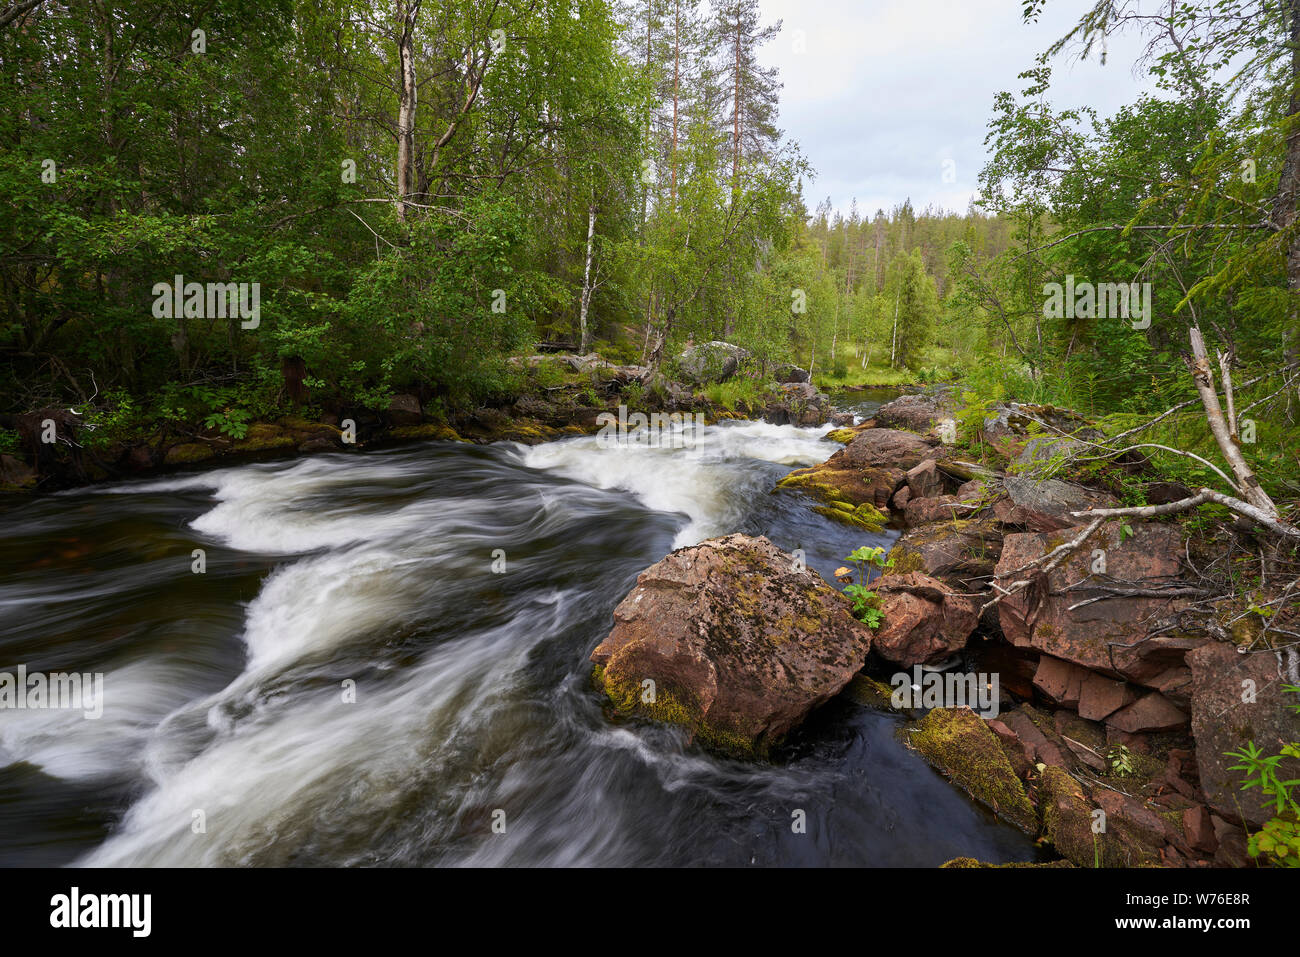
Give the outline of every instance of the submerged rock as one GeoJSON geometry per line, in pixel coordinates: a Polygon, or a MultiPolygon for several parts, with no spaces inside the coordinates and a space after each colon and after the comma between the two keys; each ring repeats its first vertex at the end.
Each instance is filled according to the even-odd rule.
{"type": "Polygon", "coordinates": [[[762,755],[805,718],[810,711],[838,693],[862,667],[871,646],[871,631],[850,616],[847,601],[815,572],[765,539],[735,534],[676,551],[643,572],[614,613],[615,627],[591,654],[595,680],[620,712],[686,725],[705,745],[739,755],[762,755]]]}

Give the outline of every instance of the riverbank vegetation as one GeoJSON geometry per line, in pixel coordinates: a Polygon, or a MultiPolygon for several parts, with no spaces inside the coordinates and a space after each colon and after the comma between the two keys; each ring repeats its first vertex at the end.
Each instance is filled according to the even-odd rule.
{"type": "MultiPolygon", "coordinates": [[[[380,9],[369,3],[225,0],[197,13],[163,0],[116,5],[8,4],[0,36],[5,89],[0,180],[14,210],[0,225],[0,402],[8,414],[68,408],[93,428],[92,443],[173,427],[239,438],[250,422],[299,412],[314,420],[348,408],[386,409],[394,394],[415,393],[430,417],[507,401],[535,386],[507,358],[550,346],[666,370],[687,344],[721,338],[747,348],[761,366],[794,361],[822,388],[959,379],[974,403],[1011,399],[1074,407],[1119,434],[1171,409],[1144,437],[1155,460],[1189,483],[1208,479],[1214,446],[1185,366],[1191,327],[1203,330],[1214,369],[1236,389],[1227,423],[1244,457],[1276,497],[1300,495],[1296,422],[1300,368],[1294,304],[1300,281],[1298,65],[1290,46],[1295,3],[1265,3],[1249,28],[1232,0],[1207,0],[1141,19],[1124,4],[1101,4],[993,103],[981,198],[964,212],[914,208],[908,199],[873,213],[804,201],[815,170],[779,128],[780,78],[762,62],[778,26],[762,19],[756,2],[399,0],[380,9]],[[1157,90],[1111,116],[1053,107],[1053,62],[1093,52],[1108,31],[1149,30],[1148,69],[1157,90]]],[[[0,425],[0,450],[15,452],[29,441],[10,414],[0,425]]],[[[736,385],[719,402],[758,388],[736,385]]]]}

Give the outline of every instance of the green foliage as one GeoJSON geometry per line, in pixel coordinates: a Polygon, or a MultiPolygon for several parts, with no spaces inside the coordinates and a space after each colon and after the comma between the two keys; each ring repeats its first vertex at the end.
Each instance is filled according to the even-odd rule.
{"type": "Polygon", "coordinates": [[[1134,771],[1133,757],[1129,749],[1124,744],[1118,744],[1108,750],[1108,762],[1112,773],[1118,776],[1123,777],[1131,775],[1134,771]]]}
{"type": "MultiPolygon", "coordinates": [[[[1263,825],[1261,830],[1249,836],[1248,849],[1252,856],[1262,857],[1284,867],[1300,867],[1300,791],[1300,778],[1283,779],[1279,775],[1282,762],[1288,758],[1300,759],[1300,743],[1294,742],[1284,745],[1278,754],[1270,755],[1258,748],[1253,741],[1247,741],[1240,750],[1225,752],[1240,761],[1230,769],[1243,772],[1242,790],[1257,789],[1270,800],[1275,816],[1263,825]]],[[[1284,691],[1300,695],[1300,687],[1284,685],[1284,691]]],[[[1300,704],[1288,704],[1288,708],[1300,714],[1300,704]]]]}
{"type": "Polygon", "coordinates": [[[885,621],[879,594],[866,587],[869,567],[881,571],[894,565],[893,559],[886,559],[886,550],[880,547],[860,546],[844,559],[857,565],[859,581],[845,585],[843,592],[851,598],[853,615],[875,631],[885,621]]]}

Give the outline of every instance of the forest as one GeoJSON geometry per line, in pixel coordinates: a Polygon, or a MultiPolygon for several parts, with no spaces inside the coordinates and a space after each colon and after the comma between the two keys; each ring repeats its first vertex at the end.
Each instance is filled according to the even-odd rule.
{"type": "MultiPolygon", "coordinates": [[[[0,16],[1,178],[11,211],[0,226],[0,398],[11,413],[70,406],[96,427],[95,443],[170,427],[227,429],[293,409],[383,408],[393,393],[415,390],[441,415],[500,399],[521,388],[506,359],[547,341],[657,368],[693,340],[730,340],[766,362],[796,361],[826,386],[964,378],[978,396],[1029,397],[1120,417],[1160,412],[1193,394],[1178,356],[1194,321],[1209,330],[1264,410],[1251,452],[1276,480],[1294,483],[1295,286],[1300,280],[1294,201],[1298,169],[1291,6],[1229,2],[1181,4],[1164,20],[1102,2],[992,104],[980,197],[967,211],[915,210],[905,196],[891,210],[843,211],[807,199],[816,171],[778,126],[781,80],[762,58],[781,24],[763,22],[756,2],[540,0],[361,2],[25,2],[0,16]],[[1145,64],[1159,89],[1111,116],[1051,107],[1052,56],[1089,55],[1110,30],[1148,30],[1145,64]],[[1108,320],[1086,306],[1052,317],[1044,290],[1066,279],[1146,285],[1155,305],[1146,329],[1108,320]],[[156,285],[191,281],[217,285],[217,308],[154,309],[156,285]],[[240,318],[230,283],[257,284],[259,321],[240,318]]],[[[4,429],[0,449],[18,450],[20,434],[4,429]]]]}
{"type": "MultiPolygon", "coordinates": [[[[1006,0],[1018,28],[1070,9],[1067,30],[1014,64],[980,116],[983,164],[962,209],[876,187],[862,205],[799,144],[774,50],[788,35],[769,0],[0,0],[0,653],[18,674],[0,673],[0,866],[501,865],[1273,868],[1300,860],[1300,0],[1006,0]],[[1082,106],[1072,66],[1115,59],[1142,90],[1113,110],[1082,106]]],[[[861,117],[845,116],[840,140],[882,143],[861,117]]],[[[897,155],[921,154],[920,137],[897,131],[897,155]]],[[[941,98],[961,76],[942,76],[924,95],[941,98]]]]}

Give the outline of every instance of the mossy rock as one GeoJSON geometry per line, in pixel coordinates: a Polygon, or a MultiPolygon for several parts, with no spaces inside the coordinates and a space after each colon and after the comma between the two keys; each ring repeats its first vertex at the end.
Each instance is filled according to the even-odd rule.
{"type": "Polygon", "coordinates": [[[823,437],[841,444],[847,444],[856,436],[857,432],[855,429],[847,428],[841,428],[829,432],[823,437]]]}
{"type": "Polygon", "coordinates": [[[935,766],[979,802],[987,806],[1000,816],[1028,833],[1035,833],[1038,827],[1038,817],[998,738],[971,709],[935,709],[926,714],[911,733],[909,743],[935,766]]]}
{"type": "Polygon", "coordinates": [[[427,423],[423,424],[397,427],[389,431],[388,436],[395,439],[425,439],[451,441],[465,441],[454,429],[443,423],[427,423]]]}
{"type": "Polygon", "coordinates": [[[1044,769],[1038,788],[1039,803],[1043,817],[1043,836],[1065,857],[1082,867],[1125,867],[1154,866],[1160,863],[1158,848],[1148,835],[1122,818],[1109,816],[1103,833],[1093,833],[1095,805],[1089,799],[1081,784],[1063,769],[1050,766],[1044,769]]]}
{"type": "Polygon", "coordinates": [[[924,558],[921,553],[904,545],[895,545],[889,552],[886,560],[892,564],[884,570],[883,575],[901,575],[916,572],[926,573],[924,558]]]}
{"type": "Polygon", "coordinates": [[[1047,862],[1011,862],[1000,864],[994,864],[967,857],[959,857],[951,860],[941,865],[941,869],[950,869],[1027,868],[1046,868],[1050,869],[1075,868],[1074,864],[1067,860],[1063,859],[1047,862]]]}
{"type": "Polygon", "coordinates": [[[592,673],[592,684],[609,698],[616,712],[657,722],[681,725],[689,730],[693,739],[708,749],[746,760],[765,758],[774,742],[756,743],[753,739],[729,729],[715,726],[704,720],[702,710],[689,694],[682,693],[661,682],[655,686],[654,701],[646,701],[640,682],[613,676],[602,665],[594,665],[592,673]]]}
{"type": "Polygon", "coordinates": [[[838,522],[874,533],[882,532],[889,517],[869,503],[865,503],[855,507],[848,503],[836,502],[828,506],[816,506],[813,510],[838,522]]]}
{"type": "Polygon", "coordinates": [[[865,706],[888,710],[895,710],[892,703],[893,687],[864,674],[859,674],[844,688],[844,693],[857,703],[865,706]]]}
{"type": "Polygon", "coordinates": [[[169,448],[164,460],[167,465],[176,465],[196,463],[214,458],[216,453],[210,445],[202,443],[185,443],[169,448]]]}
{"type": "Polygon", "coordinates": [[[315,422],[302,416],[294,415],[286,415],[277,420],[278,424],[289,430],[311,433],[332,427],[320,422],[315,422]]]}
{"type": "Polygon", "coordinates": [[[297,442],[294,436],[286,433],[285,429],[273,423],[257,422],[250,425],[244,438],[235,443],[235,450],[239,452],[254,452],[296,447],[297,442]]]}

